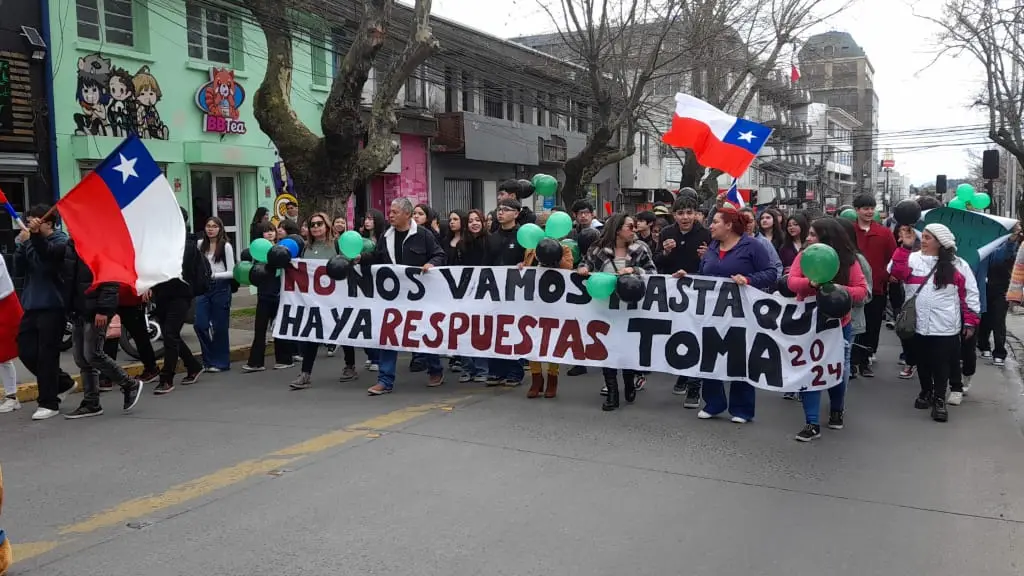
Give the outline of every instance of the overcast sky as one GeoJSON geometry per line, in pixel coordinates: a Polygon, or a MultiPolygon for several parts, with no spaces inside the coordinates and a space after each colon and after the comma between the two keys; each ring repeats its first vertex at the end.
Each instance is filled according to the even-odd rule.
{"type": "MultiPolygon", "coordinates": [[[[880,136],[877,145],[880,149],[892,148],[898,170],[910,176],[915,184],[933,182],[936,174],[944,173],[952,178],[966,175],[966,148],[987,148],[983,124],[986,120],[984,113],[967,107],[983,78],[978,66],[967,56],[957,59],[947,56],[923,71],[935,55],[934,26],[913,14],[937,15],[942,3],[938,0],[857,0],[852,8],[820,31],[831,29],[849,32],[865,51],[875,70],[875,85],[879,98],[880,136]],[[909,131],[933,129],[925,134],[909,131]]],[[[433,9],[435,14],[501,37],[554,31],[553,23],[535,0],[434,0],[433,9]]]]}

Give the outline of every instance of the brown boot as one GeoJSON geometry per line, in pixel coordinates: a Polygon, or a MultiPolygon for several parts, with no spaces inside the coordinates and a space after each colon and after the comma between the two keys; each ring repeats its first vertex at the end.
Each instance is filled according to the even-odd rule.
{"type": "Polygon", "coordinates": [[[547,385],[545,394],[545,398],[555,398],[557,393],[558,383],[558,374],[549,374],[547,377],[547,385]]]}
{"type": "Polygon", "coordinates": [[[532,374],[532,382],[527,394],[527,398],[535,398],[539,397],[544,387],[544,380],[542,374],[532,374]]]}

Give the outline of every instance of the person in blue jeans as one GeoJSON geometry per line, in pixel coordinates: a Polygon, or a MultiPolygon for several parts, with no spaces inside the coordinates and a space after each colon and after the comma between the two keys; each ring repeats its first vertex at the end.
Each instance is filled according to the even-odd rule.
{"type": "MultiPolygon", "coordinates": [[[[730,278],[741,286],[748,285],[764,291],[774,286],[778,278],[778,273],[764,244],[746,234],[751,216],[727,203],[716,211],[709,229],[712,241],[703,254],[698,274],[708,276],[730,278]]],[[[729,398],[725,395],[724,382],[705,378],[702,383],[702,390],[705,407],[697,414],[699,419],[711,419],[728,410],[734,423],[745,424],[754,418],[756,397],[754,387],[745,382],[735,381],[730,383],[729,398]]],[[[679,277],[686,275],[685,271],[678,271],[672,276],[679,277]]]]}
{"type": "MultiPolygon", "coordinates": [[[[389,217],[391,225],[372,253],[360,257],[359,261],[364,264],[388,264],[421,268],[423,273],[429,273],[431,268],[445,265],[445,254],[434,233],[417,225],[412,219],[413,203],[407,198],[398,198],[391,203],[389,217]]],[[[366,391],[369,395],[376,396],[391,393],[394,386],[398,351],[381,349],[378,356],[379,367],[377,383],[366,391]]],[[[424,358],[429,376],[428,387],[436,387],[444,384],[444,375],[440,357],[434,354],[426,354],[424,358]]]]}
{"type": "Polygon", "coordinates": [[[212,274],[212,283],[208,291],[196,298],[195,321],[194,326],[200,345],[206,372],[217,372],[230,370],[229,330],[230,312],[232,295],[231,286],[235,257],[232,246],[228,241],[223,223],[218,217],[209,217],[205,224],[205,234],[198,242],[198,248],[210,263],[212,274]]]}

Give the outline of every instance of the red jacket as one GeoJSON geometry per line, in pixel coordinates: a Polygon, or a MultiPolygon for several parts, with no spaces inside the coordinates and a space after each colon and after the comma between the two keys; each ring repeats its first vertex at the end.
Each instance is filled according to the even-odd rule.
{"type": "Polygon", "coordinates": [[[855,225],[858,247],[870,265],[873,283],[872,290],[873,295],[881,295],[885,293],[889,278],[888,265],[896,248],[896,242],[893,232],[884,226],[876,222],[871,222],[869,229],[865,232],[857,221],[855,225]]]}

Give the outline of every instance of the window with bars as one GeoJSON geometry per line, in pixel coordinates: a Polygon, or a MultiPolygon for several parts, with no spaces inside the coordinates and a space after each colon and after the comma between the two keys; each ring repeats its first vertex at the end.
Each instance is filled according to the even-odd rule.
{"type": "Polygon", "coordinates": [[[133,0],[76,0],[77,32],[80,38],[133,47],[135,43],[133,8],[133,0]]]}
{"type": "Polygon", "coordinates": [[[502,91],[492,84],[488,83],[484,83],[482,87],[484,106],[484,115],[488,117],[500,119],[503,119],[504,104],[502,100],[502,91]]]}
{"type": "Polygon", "coordinates": [[[230,35],[230,28],[229,17],[227,13],[198,3],[189,1],[186,7],[186,22],[189,57],[216,63],[231,64],[230,35]]]}
{"type": "Polygon", "coordinates": [[[310,33],[310,42],[311,68],[314,84],[320,86],[326,86],[328,83],[328,51],[326,39],[326,34],[321,30],[312,29],[310,33]]]}
{"type": "Polygon", "coordinates": [[[506,119],[510,121],[515,120],[515,94],[514,90],[510,89],[506,91],[506,119]]]}
{"type": "Polygon", "coordinates": [[[462,111],[467,112],[475,112],[473,84],[473,78],[469,73],[463,72],[461,77],[462,83],[461,97],[462,111]]]}

